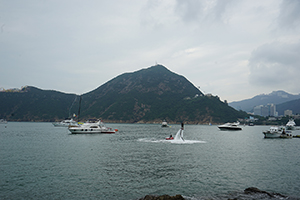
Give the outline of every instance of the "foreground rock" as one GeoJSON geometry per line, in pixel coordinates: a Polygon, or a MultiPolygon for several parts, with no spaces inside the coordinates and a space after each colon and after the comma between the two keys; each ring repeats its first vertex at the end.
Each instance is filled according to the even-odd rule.
{"type": "Polygon", "coordinates": [[[167,195],[155,196],[151,195],[147,195],[143,198],[139,199],[140,200],[184,200],[184,198],[180,195],[171,196],[167,195]]]}
{"type": "MultiPolygon", "coordinates": [[[[242,193],[242,191],[234,195],[232,194],[229,196],[223,196],[223,199],[232,200],[256,200],[275,199],[273,200],[279,199],[283,199],[300,200],[300,198],[296,197],[296,198],[283,195],[279,193],[276,193],[264,191],[259,189],[255,187],[248,187],[250,188],[246,188],[242,193]]],[[[153,196],[155,195],[146,195],[145,197],[138,199],[141,200],[184,200],[186,199],[181,196],[183,195],[168,196],[170,195],[153,196]]],[[[214,197],[208,197],[208,199],[214,199],[214,197]]]]}
{"type": "Polygon", "coordinates": [[[280,197],[287,197],[279,193],[272,193],[261,190],[255,187],[250,187],[244,190],[245,195],[246,194],[264,194],[268,196],[273,198],[280,197]]]}

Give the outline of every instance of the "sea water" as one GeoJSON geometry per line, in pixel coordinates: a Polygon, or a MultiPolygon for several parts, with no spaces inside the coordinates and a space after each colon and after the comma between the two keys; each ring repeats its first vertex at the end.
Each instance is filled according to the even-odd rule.
{"type": "MultiPolygon", "coordinates": [[[[217,126],[199,125],[184,125],[184,141],[168,141],[164,138],[177,134],[181,125],[173,125],[169,128],[163,128],[157,124],[107,124],[107,126],[120,130],[115,134],[104,134],[72,135],[65,127],[55,127],[50,123],[16,122],[9,122],[0,126],[0,199],[118,199],[122,200],[139,199],[149,194],[156,195],[166,194],[171,195],[181,194],[188,199],[221,199],[236,198],[247,199],[243,194],[243,190],[249,187],[255,187],[270,192],[277,192],[295,199],[300,198],[300,139],[264,139],[262,131],[267,130],[269,126],[244,126],[242,131],[220,131],[217,126]]],[[[299,131],[293,131],[293,135],[300,134],[299,131]]]]}

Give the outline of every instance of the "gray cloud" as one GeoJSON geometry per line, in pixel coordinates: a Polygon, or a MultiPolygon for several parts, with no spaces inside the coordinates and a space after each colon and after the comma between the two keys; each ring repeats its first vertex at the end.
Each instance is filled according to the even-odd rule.
{"type": "Polygon", "coordinates": [[[204,1],[162,0],[103,1],[89,0],[83,2],[79,0],[51,1],[27,0],[16,0],[14,1],[1,1],[0,25],[1,29],[0,36],[0,87],[8,88],[32,85],[45,89],[53,89],[66,92],[80,94],[91,90],[120,74],[137,70],[153,65],[157,62],[164,65],[174,72],[183,75],[194,84],[206,92],[214,94],[229,101],[243,99],[261,93],[266,93],[280,88],[289,92],[300,93],[299,89],[291,88],[298,79],[295,75],[296,67],[299,62],[294,54],[299,53],[298,47],[300,39],[299,18],[299,1],[277,0],[254,1],[250,0],[240,1],[208,0],[204,1]],[[281,84],[272,77],[285,73],[289,75],[289,85],[281,84]],[[274,75],[263,78],[264,82],[258,78],[265,73],[274,75]]]}
{"type": "Polygon", "coordinates": [[[287,29],[299,29],[300,25],[300,1],[298,0],[285,0],[281,2],[280,11],[278,18],[278,22],[280,27],[283,27],[287,29]]]}
{"type": "Polygon", "coordinates": [[[296,43],[292,43],[274,42],[262,45],[252,52],[249,62],[250,75],[249,78],[251,84],[261,87],[265,87],[274,88],[274,87],[281,88],[286,88],[293,92],[297,92],[300,84],[300,80],[298,77],[300,73],[300,56],[300,40],[296,43]]]}
{"type": "Polygon", "coordinates": [[[226,8],[230,5],[232,1],[231,0],[227,1],[218,0],[214,1],[209,1],[209,2],[194,0],[186,1],[182,0],[178,0],[176,1],[175,12],[180,16],[183,21],[188,22],[212,23],[224,23],[226,20],[224,16],[226,13],[226,8]]]}

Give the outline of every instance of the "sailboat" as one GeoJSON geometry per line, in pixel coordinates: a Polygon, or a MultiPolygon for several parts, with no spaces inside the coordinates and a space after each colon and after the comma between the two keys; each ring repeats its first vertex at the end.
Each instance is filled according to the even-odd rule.
{"type": "MultiPolygon", "coordinates": [[[[79,122],[77,126],[69,126],[68,129],[71,133],[72,134],[86,134],[103,133],[110,134],[114,133],[118,131],[118,129],[113,129],[105,126],[105,124],[101,121],[103,120],[95,119],[91,119],[83,123],[79,122]]],[[[78,116],[78,122],[79,120],[80,113],[81,107],[81,101],[82,99],[80,95],[79,105],[78,116]]]]}
{"type": "MultiPolygon", "coordinates": [[[[73,117],[70,117],[71,115],[71,109],[74,103],[77,99],[77,96],[76,96],[69,110],[69,114],[69,118],[66,118],[65,120],[58,122],[51,123],[56,127],[65,127],[74,126],[78,126],[78,124],[73,118],[77,117],[76,116],[75,112],[73,115],[73,117]]],[[[81,95],[80,97],[80,102],[81,100],[81,95]]],[[[78,115],[78,120],[79,118],[79,113],[78,115]]]]}

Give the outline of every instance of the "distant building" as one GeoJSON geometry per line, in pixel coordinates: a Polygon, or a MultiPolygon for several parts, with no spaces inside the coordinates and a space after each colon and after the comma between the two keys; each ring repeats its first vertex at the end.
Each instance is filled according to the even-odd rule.
{"type": "Polygon", "coordinates": [[[278,116],[278,112],[276,110],[276,105],[274,104],[270,104],[266,105],[269,107],[269,116],[273,116],[277,117],[278,116]]]}
{"type": "Polygon", "coordinates": [[[276,121],[278,119],[275,117],[269,117],[268,120],[271,121],[276,121]]]}
{"type": "Polygon", "coordinates": [[[270,116],[278,116],[278,112],[276,110],[276,105],[272,104],[267,104],[269,105],[264,106],[266,105],[262,105],[256,106],[254,108],[254,115],[265,116],[263,117],[270,116]]]}
{"type": "Polygon", "coordinates": [[[292,110],[285,110],[284,112],[284,116],[292,116],[293,114],[292,110]]]}
{"type": "Polygon", "coordinates": [[[261,115],[265,117],[268,116],[269,116],[269,107],[265,106],[261,107],[261,115]]]}
{"type": "Polygon", "coordinates": [[[255,106],[254,109],[254,115],[257,115],[262,116],[262,114],[261,109],[263,105],[258,105],[260,106],[255,106]]]}

